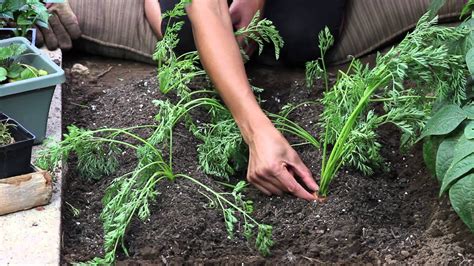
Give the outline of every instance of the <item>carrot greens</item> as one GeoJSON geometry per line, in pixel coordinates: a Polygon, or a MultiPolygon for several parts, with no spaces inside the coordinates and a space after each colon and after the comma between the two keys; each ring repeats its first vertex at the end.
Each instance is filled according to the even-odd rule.
{"type": "MultiPolygon", "coordinates": [[[[427,121],[434,104],[442,102],[458,103],[466,98],[465,84],[466,68],[463,56],[452,51],[450,44],[465,37],[469,32],[466,27],[455,28],[436,26],[436,18],[430,19],[428,13],[420,19],[415,30],[407,35],[402,42],[383,55],[378,55],[375,67],[371,69],[357,60],[353,61],[348,71],[338,73],[338,78],[332,89],[325,92],[322,101],[325,108],[321,118],[321,125],[325,128],[320,190],[319,194],[324,197],[328,195],[330,183],[343,165],[354,166],[365,174],[372,174],[375,168],[382,165],[383,159],[380,154],[381,145],[378,140],[376,129],[385,124],[393,124],[402,131],[401,144],[403,148],[414,144],[427,121]],[[330,144],[332,148],[329,153],[330,144]]],[[[319,41],[324,42],[326,37],[319,41]]]]}

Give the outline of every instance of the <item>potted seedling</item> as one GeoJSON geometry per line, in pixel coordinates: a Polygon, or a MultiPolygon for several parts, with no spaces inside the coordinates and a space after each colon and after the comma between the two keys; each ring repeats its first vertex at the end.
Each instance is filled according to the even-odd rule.
{"type": "Polygon", "coordinates": [[[40,142],[45,138],[49,109],[54,91],[56,85],[63,82],[65,79],[64,71],[26,39],[21,37],[17,37],[0,41],[0,111],[5,113],[14,118],[32,132],[36,137],[36,143],[40,142]]]}
{"type": "Polygon", "coordinates": [[[2,1],[0,0],[0,19],[2,28],[0,30],[8,32],[13,32],[16,37],[26,37],[29,32],[31,32],[31,40],[34,45],[36,38],[36,30],[34,26],[36,25],[40,27],[48,27],[48,22],[49,14],[45,5],[38,0],[6,0],[2,1]]]}
{"type": "Polygon", "coordinates": [[[24,174],[31,172],[31,168],[30,164],[32,147],[35,139],[34,135],[32,134],[16,121],[2,113],[0,113],[0,179],[13,176],[24,174]]]}

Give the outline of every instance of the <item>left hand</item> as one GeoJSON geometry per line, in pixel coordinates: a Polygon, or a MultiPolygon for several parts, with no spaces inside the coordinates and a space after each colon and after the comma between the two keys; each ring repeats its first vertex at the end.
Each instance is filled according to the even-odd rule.
{"type": "MultiPolygon", "coordinates": [[[[260,11],[260,16],[262,17],[263,8],[266,0],[234,0],[229,9],[231,18],[234,29],[236,30],[247,27],[249,25],[257,11],[261,10],[260,11]]],[[[238,36],[237,40],[239,44],[245,51],[249,56],[252,54],[256,47],[252,44],[248,45],[244,43],[245,36],[238,36]]]]}
{"type": "Polygon", "coordinates": [[[70,50],[72,47],[72,41],[77,39],[81,36],[81,32],[77,18],[73,12],[67,1],[63,3],[47,4],[47,8],[51,15],[49,19],[49,28],[45,28],[39,27],[37,42],[39,46],[44,42],[49,50],[53,50],[60,48],[63,50],[70,50]]]}

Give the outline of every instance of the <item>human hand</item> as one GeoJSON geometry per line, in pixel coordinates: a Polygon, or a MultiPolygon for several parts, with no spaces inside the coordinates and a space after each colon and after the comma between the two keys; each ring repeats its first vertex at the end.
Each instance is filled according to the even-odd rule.
{"type": "Polygon", "coordinates": [[[49,50],[54,50],[59,47],[63,50],[70,50],[72,47],[72,41],[81,37],[81,32],[78,21],[70,6],[66,0],[64,3],[51,4],[47,4],[48,10],[51,15],[49,19],[49,28],[39,27],[37,39],[38,47],[45,43],[49,50]]]}
{"type": "Polygon", "coordinates": [[[316,192],[319,188],[314,180],[310,171],[304,164],[296,152],[278,130],[273,127],[269,127],[258,132],[249,143],[249,163],[247,176],[247,180],[267,195],[281,195],[285,192],[290,193],[297,197],[308,200],[319,200],[314,194],[306,190],[296,179],[298,177],[305,186],[313,192],[316,192]]]}
{"type": "MultiPolygon", "coordinates": [[[[237,30],[247,27],[250,23],[255,15],[257,11],[260,11],[260,16],[262,16],[263,9],[265,0],[234,0],[229,9],[229,11],[234,29],[237,30]]],[[[237,40],[239,44],[244,50],[249,57],[254,51],[255,51],[256,47],[254,43],[245,43],[245,36],[237,36],[237,40]]]]}

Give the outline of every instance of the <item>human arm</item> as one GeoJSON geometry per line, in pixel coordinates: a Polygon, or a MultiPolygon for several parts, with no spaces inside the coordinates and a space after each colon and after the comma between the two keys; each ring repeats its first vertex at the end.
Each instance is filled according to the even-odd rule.
{"type": "Polygon", "coordinates": [[[146,17],[153,30],[159,39],[162,39],[162,31],[161,27],[162,19],[162,15],[160,5],[158,1],[156,0],[144,0],[144,8],[146,17]]]}
{"type": "Polygon", "coordinates": [[[187,12],[192,24],[195,41],[202,62],[223,100],[231,112],[239,127],[245,141],[249,147],[249,164],[247,176],[247,180],[267,195],[289,192],[298,197],[310,200],[317,199],[311,193],[307,191],[296,181],[295,176],[299,176],[309,189],[316,191],[318,188],[309,170],[302,162],[297,154],[260,108],[250,87],[238,46],[233,33],[233,26],[226,0],[194,0],[187,8],[187,12]]]}

